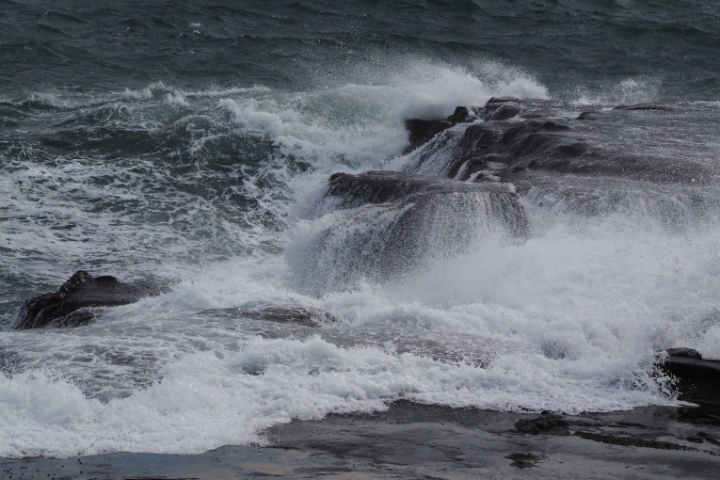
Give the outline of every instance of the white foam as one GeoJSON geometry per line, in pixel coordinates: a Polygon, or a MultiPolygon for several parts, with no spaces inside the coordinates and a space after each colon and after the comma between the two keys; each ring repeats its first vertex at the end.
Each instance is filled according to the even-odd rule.
{"type": "MultiPolygon", "coordinates": [[[[329,173],[386,168],[406,145],[405,118],[448,116],[457,105],[481,105],[492,95],[547,98],[547,90],[527,73],[488,62],[464,69],[422,61],[408,61],[378,78],[361,79],[311,92],[285,92],[259,87],[184,91],[160,84],[94,101],[123,104],[122,126],[178,136],[182,145],[156,165],[134,157],[125,164],[85,158],[58,158],[42,163],[43,151],[27,149],[27,159],[5,164],[0,180],[0,196],[9,200],[0,225],[9,271],[60,284],[76,266],[69,258],[113,266],[119,276],[149,272],[177,281],[171,293],[112,310],[101,321],[77,329],[5,333],[0,343],[13,372],[0,376],[0,456],[53,455],[65,456],[111,451],[190,453],[233,443],[263,443],[262,429],[296,418],[320,418],[331,412],[371,411],[401,397],[421,402],[506,410],[603,411],[674,402],[651,376],[655,350],[683,344],[720,357],[717,295],[720,291],[719,233],[713,224],[689,235],[671,233],[631,218],[606,218],[589,227],[568,215],[535,227],[532,238],[519,245],[488,235],[458,256],[427,265],[413,275],[380,284],[359,281],[351,290],[327,289],[314,298],[296,291],[281,249],[296,250],[332,218],[303,223],[290,211],[314,195],[329,173]],[[199,310],[232,307],[256,301],[299,304],[330,310],[340,321],[309,338],[308,330],[256,325],[249,321],[199,315],[199,310]],[[186,192],[169,180],[176,174],[163,162],[182,163],[195,173],[211,162],[224,161],[211,148],[228,138],[240,156],[263,152],[240,167],[222,164],[223,197],[209,201],[189,187],[186,192]],[[134,202],[136,212],[171,212],[170,220],[133,222],[128,210],[115,211],[110,207],[134,202]],[[47,228],[48,217],[79,225],[74,237],[47,228]],[[249,212],[237,207],[235,195],[256,203],[249,212]],[[105,199],[107,206],[88,212],[86,207],[105,199]]],[[[208,186],[207,177],[189,175],[191,187],[208,186]]],[[[93,109],[84,99],[69,106],[93,109]]],[[[628,100],[640,89],[627,84],[628,100]]]]}
{"type": "Polygon", "coordinates": [[[659,78],[645,76],[625,79],[616,84],[608,86],[599,90],[590,91],[583,87],[579,87],[574,95],[574,103],[579,106],[586,105],[629,105],[643,103],[651,103],[657,100],[661,83],[659,78]]]}
{"type": "Polygon", "coordinates": [[[552,365],[529,361],[521,356],[507,357],[485,369],[463,364],[452,365],[408,354],[396,356],[374,348],[341,349],[316,337],[306,341],[257,339],[250,341],[240,353],[205,352],[187,355],[165,369],[162,381],[130,396],[105,403],[85,398],[78,388],[60,378],[53,378],[40,372],[20,374],[11,379],[0,377],[0,408],[5,426],[0,431],[0,457],[46,455],[63,457],[113,451],[179,453],[201,452],[227,444],[263,443],[262,429],[294,419],[317,419],[331,413],[372,411],[386,409],[386,403],[401,396],[415,401],[450,405],[518,409],[561,409],[572,412],[591,404],[595,410],[607,410],[645,403],[650,399],[646,392],[588,387],[551,374],[552,365]]]}

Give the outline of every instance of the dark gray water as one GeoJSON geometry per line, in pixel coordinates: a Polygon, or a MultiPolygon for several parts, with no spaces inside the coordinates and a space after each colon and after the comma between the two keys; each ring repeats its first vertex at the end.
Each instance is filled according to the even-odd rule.
{"type": "Polygon", "coordinates": [[[344,1],[277,1],[81,2],[19,2],[3,0],[0,25],[2,29],[0,85],[14,95],[55,88],[78,92],[99,92],[142,87],[159,80],[179,88],[233,87],[260,84],[274,88],[310,90],[326,86],[369,80],[363,70],[389,68],[402,58],[419,58],[474,70],[484,62],[492,61],[526,70],[549,88],[552,95],[573,95],[577,89],[602,89],[632,77],[650,79],[662,100],[713,99],[718,93],[720,6],[717,1],[527,1],[344,1]]]}

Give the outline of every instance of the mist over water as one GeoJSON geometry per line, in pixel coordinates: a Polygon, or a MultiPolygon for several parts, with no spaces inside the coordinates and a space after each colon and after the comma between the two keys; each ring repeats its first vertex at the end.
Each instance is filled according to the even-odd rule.
{"type": "MultiPolygon", "coordinates": [[[[406,169],[420,153],[403,154],[408,144],[405,119],[448,117],[458,105],[480,106],[496,95],[552,101],[557,115],[574,118],[584,110],[647,102],[698,105],[717,115],[716,55],[709,54],[718,16],[699,3],[700,18],[665,1],[652,14],[633,2],[554,2],[530,13],[525,2],[418,5],[399,1],[381,5],[312,3],[180,6],[171,11],[148,5],[145,20],[108,5],[29,6],[5,1],[3,58],[15,59],[16,74],[0,73],[0,308],[0,417],[0,456],[74,455],[113,451],[190,453],[230,444],[264,443],[263,428],[295,419],[317,419],[333,412],[370,412],[400,398],[424,403],[518,411],[607,411],[653,404],[676,404],[670,381],[652,370],[656,352],[673,345],[695,347],[709,357],[719,357],[720,225],[710,205],[701,216],[687,209],[680,191],[671,222],[661,201],[587,215],[576,212],[564,196],[537,190],[519,198],[530,219],[528,237],[521,242],[470,218],[439,218],[469,233],[462,248],[444,246],[441,234],[413,268],[381,279],[353,267],[352,249],[337,248],[307,276],[307,249],[329,230],[339,243],[390,221],[372,210],[363,224],[355,211],[325,211],[321,199],[329,174],[406,169]],[[144,279],[172,287],[169,293],[110,310],[86,327],[21,331],[9,330],[23,301],[54,290],[79,268],[129,281],[144,279]],[[330,312],[336,320],[318,329],[200,313],[243,305],[300,305],[330,312]],[[595,46],[601,25],[617,37],[616,47],[595,46]],[[673,54],[652,45],[684,36],[673,54]],[[684,54],[686,70],[676,69],[684,54]]],[[[714,163],[720,147],[716,138],[696,138],[689,122],[674,132],[675,149],[714,163]]],[[[614,188],[664,196],[668,187],[629,182],[614,188]]],[[[705,196],[719,198],[709,186],[705,196]]]]}

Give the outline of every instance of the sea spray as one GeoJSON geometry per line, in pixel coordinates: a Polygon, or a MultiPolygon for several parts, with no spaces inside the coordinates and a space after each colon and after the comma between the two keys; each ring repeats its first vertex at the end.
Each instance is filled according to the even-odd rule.
{"type": "MultiPolygon", "coordinates": [[[[34,131],[29,137],[15,127],[1,146],[0,187],[8,203],[3,213],[3,283],[11,293],[3,305],[2,320],[8,326],[23,300],[57,287],[78,267],[130,281],[151,276],[172,286],[172,292],[104,312],[97,321],[82,328],[3,332],[0,342],[0,408],[5,419],[1,456],[72,455],[117,451],[190,453],[234,443],[263,443],[263,429],[295,419],[317,419],[333,412],[379,411],[400,397],[422,403],[512,411],[607,411],[644,405],[677,403],[653,376],[654,352],[668,346],[687,345],[718,353],[716,223],[692,224],[690,230],[668,228],[645,209],[609,211],[588,219],[546,188],[519,199],[529,216],[529,235],[521,242],[468,225],[463,248],[445,252],[396,276],[380,280],[361,276],[340,288],[322,278],[306,278],[323,288],[304,289],[289,257],[323,227],[332,232],[335,217],[307,219],[307,213],[333,173],[357,174],[371,170],[399,171],[414,157],[401,155],[408,143],[403,121],[410,117],[445,117],[459,104],[480,106],[493,95],[524,95],[545,100],[551,90],[519,69],[486,78],[469,68],[421,61],[419,70],[395,71],[388,81],[356,81],[303,90],[263,87],[180,88],[166,83],[93,94],[61,93],[61,100],[11,105],[34,131]],[[232,308],[254,302],[306,305],[331,312],[338,321],[318,328],[201,314],[205,310],[232,308]]],[[[582,113],[586,105],[547,101],[561,115],[582,113]]],[[[643,132],[613,131],[602,135],[630,142],[643,132]]],[[[687,151],[717,148],[693,136],[687,151]]],[[[442,251],[440,233],[430,252],[442,251]]],[[[686,124],[683,135],[701,135],[686,124]]]]}

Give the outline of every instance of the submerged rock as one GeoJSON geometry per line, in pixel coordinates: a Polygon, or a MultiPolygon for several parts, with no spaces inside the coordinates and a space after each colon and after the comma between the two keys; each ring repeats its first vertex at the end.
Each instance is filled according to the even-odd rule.
{"type": "Polygon", "coordinates": [[[626,105],[622,105],[614,107],[614,110],[639,111],[660,111],[669,112],[674,111],[672,107],[660,105],[643,103],[643,104],[626,105]]]}
{"type": "Polygon", "coordinates": [[[298,304],[247,304],[241,307],[203,310],[200,314],[231,319],[248,319],[266,321],[281,323],[289,323],[311,327],[318,327],[324,324],[338,321],[332,313],[325,310],[298,304]]]}
{"type": "Polygon", "coordinates": [[[568,422],[565,421],[562,416],[554,414],[544,414],[536,418],[516,421],[515,425],[515,429],[522,433],[536,435],[543,433],[562,434],[568,434],[568,422]]]}
{"type": "Polygon", "coordinates": [[[60,288],[57,292],[44,294],[29,300],[23,305],[12,327],[16,329],[23,329],[40,328],[48,326],[67,327],[84,325],[91,321],[96,315],[88,308],[97,307],[110,307],[131,304],[145,297],[157,295],[164,292],[162,288],[141,284],[130,284],[121,282],[113,276],[105,276],[95,277],[83,270],[77,272],[67,281],[60,288]]]}

